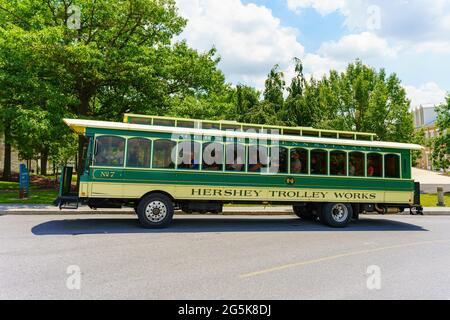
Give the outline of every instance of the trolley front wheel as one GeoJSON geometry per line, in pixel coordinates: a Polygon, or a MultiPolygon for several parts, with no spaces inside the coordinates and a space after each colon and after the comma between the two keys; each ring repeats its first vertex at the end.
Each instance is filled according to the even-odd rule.
{"type": "Polygon", "coordinates": [[[171,222],[173,218],[174,210],[173,203],[170,198],[163,194],[150,194],[142,199],[139,203],[137,207],[137,214],[140,222],[143,227],[148,228],[162,228],[168,226],[171,222]]]}

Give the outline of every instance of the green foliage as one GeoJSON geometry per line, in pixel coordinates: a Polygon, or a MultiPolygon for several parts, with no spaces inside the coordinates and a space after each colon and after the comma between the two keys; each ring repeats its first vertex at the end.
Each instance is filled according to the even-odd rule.
{"type": "Polygon", "coordinates": [[[182,32],[187,20],[179,16],[174,0],[135,0],[127,1],[105,0],[79,0],[75,3],[81,10],[80,28],[69,28],[73,20],[73,13],[69,8],[73,1],[65,0],[0,0],[0,107],[0,116],[2,129],[12,133],[12,142],[19,150],[21,156],[27,159],[46,154],[55,161],[64,163],[74,155],[74,137],[63,128],[62,117],[74,117],[121,121],[124,112],[165,115],[170,114],[200,115],[221,118],[231,109],[232,91],[225,83],[224,74],[216,67],[219,61],[215,49],[202,53],[188,47],[185,42],[177,42],[173,39],[182,32]]]}
{"type": "Polygon", "coordinates": [[[437,121],[436,123],[439,130],[440,135],[432,141],[433,147],[432,158],[433,162],[433,166],[438,169],[448,172],[450,165],[450,103],[450,94],[446,98],[446,103],[441,105],[436,108],[437,116],[437,121]]]}
{"type": "MultiPolygon", "coordinates": [[[[314,125],[314,117],[316,104],[312,102],[314,101],[311,89],[312,87],[306,80],[303,74],[303,66],[302,61],[296,58],[295,61],[296,64],[295,69],[296,74],[292,80],[290,86],[287,90],[289,94],[284,105],[281,115],[282,120],[288,125],[293,126],[304,126],[306,127],[314,125]],[[310,102],[310,104],[306,103],[307,96],[310,102]]],[[[314,79],[311,79],[311,83],[313,83],[314,79]]]]}
{"type": "Polygon", "coordinates": [[[219,94],[211,94],[206,97],[199,99],[192,96],[188,96],[174,101],[170,111],[166,115],[176,117],[181,117],[195,119],[213,120],[232,119],[234,112],[234,93],[231,89],[227,94],[223,93],[219,94]]]}
{"type": "MultiPolygon", "coordinates": [[[[24,159],[32,159],[47,156],[58,164],[65,163],[76,155],[76,137],[70,133],[61,120],[65,117],[74,117],[121,121],[124,112],[206,119],[224,119],[263,124],[300,126],[373,132],[382,140],[405,142],[414,141],[412,116],[409,111],[409,102],[396,74],[387,75],[383,69],[376,71],[357,60],[341,73],[333,71],[321,79],[305,79],[302,61],[295,59],[295,77],[287,88],[283,74],[276,64],[269,73],[262,94],[253,88],[241,85],[234,88],[226,84],[224,75],[218,68],[219,58],[214,48],[206,52],[199,52],[191,48],[183,41],[176,41],[187,21],[178,15],[175,0],[79,0],[75,3],[81,10],[80,29],[69,28],[73,20],[70,0],[0,0],[0,129],[8,134],[7,139],[17,148],[24,159]]],[[[448,127],[448,109],[442,110],[440,121],[444,127],[448,127]]]]}
{"type": "Polygon", "coordinates": [[[252,122],[249,116],[254,109],[259,105],[260,101],[260,92],[253,88],[248,86],[242,85],[238,85],[236,89],[235,110],[236,121],[243,122],[252,122]]]}
{"type": "Polygon", "coordinates": [[[376,133],[381,140],[404,142],[411,142],[414,132],[413,119],[409,110],[410,102],[406,97],[406,93],[396,75],[392,74],[387,78],[384,70],[375,71],[358,60],[347,67],[346,71],[340,74],[333,70],[328,75],[319,80],[312,78],[307,82],[304,78],[302,73],[303,67],[297,59],[296,75],[291,84],[283,113],[284,121],[290,125],[311,126],[318,128],[376,133]]]}
{"type": "Polygon", "coordinates": [[[449,93],[446,99],[446,103],[445,103],[441,105],[436,108],[437,116],[437,122],[436,122],[438,127],[441,131],[442,132],[450,128],[450,95],[449,93]]]}
{"type": "Polygon", "coordinates": [[[279,66],[275,65],[270,72],[265,82],[265,89],[263,95],[264,99],[258,103],[254,100],[259,96],[257,93],[247,89],[241,90],[241,103],[243,110],[248,113],[243,117],[247,122],[259,124],[270,124],[272,125],[285,124],[281,116],[284,104],[284,95],[285,85],[284,76],[282,72],[278,70],[279,66]]]}
{"type": "Polygon", "coordinates": [[[282,109],[284,102],[284,98],[283,93],[284,95],[285,85],[284,76],[283,72],[279,71],[279,66],[275,65],[268,75],[266,82],[265,80],[264,101],[270,105],[274,109],[274,113],[278,112],[282,109]]]}
{"type": "MultiPolygon", "coordinates": [[[[424,146],[428,143],[427,142],[425,138],[425,132],[424,128],[419,130],[415,131],[413,136],[412,143],[424,146]]],[[[412,165],[414,166],[418,165],[418,163],[422,156],[422,151],[413,151],[411,152],[412,160],[412,165]]]]}

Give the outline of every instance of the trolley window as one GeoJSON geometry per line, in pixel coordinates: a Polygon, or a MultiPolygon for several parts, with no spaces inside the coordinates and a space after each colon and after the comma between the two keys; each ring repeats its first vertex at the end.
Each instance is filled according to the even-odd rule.
{"type": "Polygon", "coordinates": [[[264,146],[260,146],[252,145],[248,147],[248,172],[263,172],[267,170],[268,162],[268,148],[264,146]]]}
{"type": "Polygon", "coordinates": [[[210,171],[223,171],[223,144],[215,142],[210,142],[212,143],[207,143],[203,144],[203,156],[202,169],[210,171]]]}
{"type": "Polygon", "coordinates": [[[196,142],[188,141],[178,143],[178,169],[196,170],[200,170],[201,156],[201,151],[200,153],[201,148],[200,143],[196,142]]]}
{"type": "Polygon", "coordinates": [[[112,136],[101,136],[96,138],[96,146],[94,160],[94,165],[100,166],[122,167],[124,164],[125,139],[120,137],[112,136]]]}
{"type": "Polygon", "coordinates": [[[332,151],[330,154],[330,173],[331,175],[340,176],[346,176],[347,174],[347,153],[342,151],[332,151]]]}
{"type": "Polygon", "coordinates": [[[311,151],[311,174],[314,175],[327,175],[328,161],[328,152],[324,150],[315,150],[311,151]]]}
{"type": "Polygon", "coordinates": [[[287,148],[281,147],[271,147],[270,152],[270,164],[269,162],[270,168],[269,167],[270,173],[274,173],[275,174],[277,173],[284,174],[288,173],[288,155],[289,153],[287,148]]]}
{"type": "Polygon", "coordinates": [[[351,152],[349,156],[349,175],[351,176],[360,177],[364,177],[365,175],[365,154],[360,152],[351,152]]]}
{"type": "Polygon", "coordinates": [[[241,172],[245,171],[245,146],[241,144],[227,144],[225,148],[226,152],[226,170],[229,171],[241,172]]]}
{"type": "Polygon", "coordinates": [[[127,145],[127,167],[140,168],[149,168],[150,166],[151,141],[146,139],[140,138],[133,138],[128,140],[127,145]]]}
{"type": "Polygon", "coordinates": [[[155,140],[153,148],[153,168],[168,169],[175,169],[175,164],[173,160],[173,155],[175,154],[176,142],[169,140],[155,140]]]}
{"type": "Polygon", "coordinates": [[[308,150],[304,149],[300,149],[298,148],[296,149],[292,149],[291,152],[290,156],[291,166],[290,164],[292,174],[308,174],[308,150]]]}
{"type": "Polygon", "coordinates": [[[400,158],[398,155],[388,154],[389,155],[385,155],[385,177],[388,178],[400,178],[400,158]]]}
{"type": "Polygon", "coordinates": [[[370,177],[382,177],[382,155],[376,153],[372,153],[368,155],[367,166],[367,176],[370,177]]]}

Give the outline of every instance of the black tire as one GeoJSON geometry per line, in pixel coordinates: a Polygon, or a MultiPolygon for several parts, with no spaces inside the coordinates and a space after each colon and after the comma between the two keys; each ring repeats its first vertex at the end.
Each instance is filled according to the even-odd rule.
{"type": "Polygon", "coordinates": [[[303,220],[308,220],[312,221],[317,219],[317,216],[313,213],[313,209],[311,207],[307,206],[293,206],[293,210],[296,215],[303,220]]]}
{"type": "Polygon", "coordinates": [[[335,228],[343,228],[347,226],[351,220],[353,215],[353,209],[351,204],[338,203],[327,203],[323,205],[320,216],[320,221],[326,225],[335,228]]]}
{"type": "Polygon", "coordinates": [[[161,194],[152,194],[143,198],[139,203],[137,207],[137,213],[139,220],[141,224],[144,228],[163,228],[169,225],[173,219],[174,209],[173,203],[171,199],[165,195],[161,194]]]}

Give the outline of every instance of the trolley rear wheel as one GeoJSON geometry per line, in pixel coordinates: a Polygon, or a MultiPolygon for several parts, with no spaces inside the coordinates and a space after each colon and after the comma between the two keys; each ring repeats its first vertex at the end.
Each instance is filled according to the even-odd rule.
{"type": "Polygon", "coordinates": [[[326,203],[322,208],[320,216],[320,221],[325,224],[331,227],[336,228],[343,228],[347,226],[351,220],[353,215],[353,209],[350,204],[338,203],[326,203]]]}

